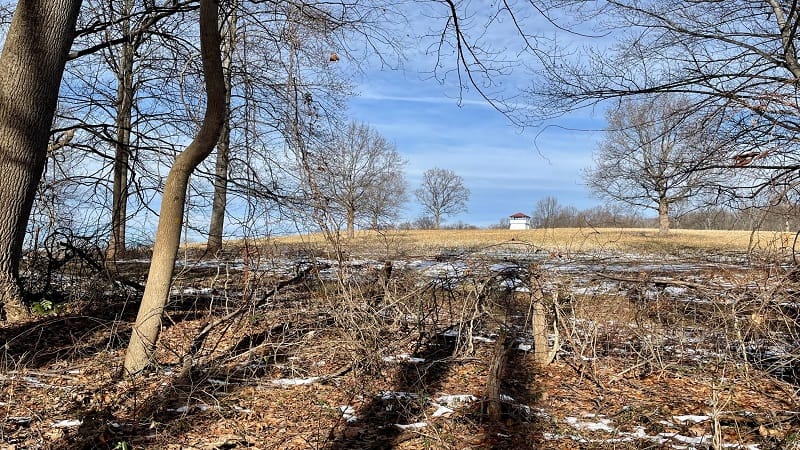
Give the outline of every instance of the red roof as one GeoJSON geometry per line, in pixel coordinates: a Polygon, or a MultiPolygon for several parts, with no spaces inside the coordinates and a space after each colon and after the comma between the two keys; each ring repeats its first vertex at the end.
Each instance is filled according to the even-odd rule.
{"type": "Polygon", "coordinates": [[[529,218],[531,217],[521,212],[518,212],[510,216],[510,218],[529,218]]]}

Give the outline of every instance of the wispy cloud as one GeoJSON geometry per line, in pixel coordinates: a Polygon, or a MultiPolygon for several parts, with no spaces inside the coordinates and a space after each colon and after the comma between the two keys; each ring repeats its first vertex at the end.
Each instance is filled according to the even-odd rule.
{"type": "MultiPolygon", "coordinates": [[[[430,70],[437,65],[422,49],[412,49],[406,71],[377,70],[364,72],[356,84],[359,95],[350,101],[350,114],[353,118],[370,124],[398,146],[398,150],[408,161],[407,174],[412,190],[416,188],[423,172],[434,167],[449,168],[460,174],[472,192],[468,213],[449,219],[481,225],[495,223],[501,218],[518,211],[531,212],[537,200],[545,196],[554,196],[563,204],[584,208],[596,205],[582,184],[581,171],[591,163],[591,154],[601,136],[604,123],[601,111],[584,110],[576,112],[538,127],[521,128],[514,125],[473,89],[458,85],[452,76],[433,78],[430,70]]],[[[492,88],[509,100],[508,106],[522,112],[535,110],[538,106],[523,102],[510,91],[528,84],[524,67],[519,66],[496,81],[492,88]]],[[[500,35],[491,37],[499,47],[510,51],[513,39],[503,37],[510,30],[496,29],[491,31],[500,35]]],[[[407,209],[407,217],[412,220],[421,213],[412,200],[407,209]]]]}

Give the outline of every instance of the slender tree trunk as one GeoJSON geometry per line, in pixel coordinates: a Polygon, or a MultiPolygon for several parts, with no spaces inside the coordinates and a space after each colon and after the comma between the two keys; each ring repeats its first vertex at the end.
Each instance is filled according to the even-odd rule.
{"type": "Polygon", "coordinates": [[[348,208],[346,214],[346,220],[347,234],[348,238],[354,238],[354,234],[355,210],[354,208],[348,208]]]}
{"type": "Polygon", "coordinates": [[[227,202],[227,190],[229,158],[229,148],[230,128],[227,119],[217,146],[217,157],[215,167],[214,190],[211,217],[207,247],[208,253],[215,254],[221,250],[224,224],[225,213],[227,202]]]}
{"type": "Polygon", "coordinates": [[[225,213],[227,202],[228,168],[229,164],[231,119],[230,113],[231,93],[231,64],[235,47],[237,12],[237,3],[233,2],[231,6],[231,13],[227,22],[226,36],[223,46],[223,56],[222,60],[226,91],[225,106],[225,118],[222,130],[217,146],[217,157],[215,167],[214,192],[207,248],[208,252],[215,254],[221,250],[225,213]]]}
{"type": "Polygon", "coordinates": [[[187,187],[191,173],[212,151],[219,138],[225,114],[225,86],[222,68],[218,22],[218,6],[215,0],[200,0],[200,19],[201,51],[207,96],[205,116],[201,128],[192,142],[176,159],[168,174],[163,194],[152,259],[145,291],[125,357],[124,376],[136,376],[150,364],[161,328],[161,318],[168,298],[175,261],[180,241],[187,187]]]}
{"type": "Polygon", "coordinates": [[[658,215],[659,229],[659,235],[665,235],[669,234],[670,230],[669,205],[667,198],[662,197],[659,201],[658,215]]]}
{"type": "Polygon", "coordinates": [[[440,225],[440,214],[437,212],[434,216],[434,229],[438,230],[440,225]]]}
{"type": "Polygon", "coordinates": [[[3,306],[8,321],[24,320],[30,314],[22,301],[18,275],[24,237],[37,186],[40,181],[46,157],[49,135],[67,55],[73,40],[76,22],[81,0],[19,0],[0,57],[0,173],[3,177],[0,192],[0,302],[3,306]]]}
{"type": "MultiPolygon", "coordinates": [[[[135,49],[134,43],[130,40],[122,43],[117,76],[118,83],[117,96],[117,106],[115,155],[113,177],[111,236],[106,258],[113,261],[117,257],[125,253],[126,245],[126,231],[128,191],[128,168],[130,156],[131,130],[134,91],[133,76],[135,49]]],[[[122,22],[123,34],[130,36],[130,20],[126,18],[122,22]]],[[[132,0],[126,0],[123,14],[128,16],[133,8],[132,0]]]]}

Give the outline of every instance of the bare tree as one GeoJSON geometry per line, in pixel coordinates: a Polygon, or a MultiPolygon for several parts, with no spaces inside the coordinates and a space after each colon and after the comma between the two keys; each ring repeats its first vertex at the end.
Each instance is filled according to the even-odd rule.
{"type": "Polygon", "coordinates": [[[381,229],[383,226],[388,225],[399,219],[402,207],[408,200],[408,185],[405,175],[402,171],[394,171],[383,174],[380,181],[371,188],[367,194],[367,199],[365,202],[365,225],[374,230],[381,229]]]}
{"type": "Polygon", "coordinates": [[[425,213],[431,215],[434,220],[434,228],[438,229],[443,216],[456,214],[467,210],[466,204],[469,199],[470,191],[464,186],[462,178],[453,171],[448,169],[432,168],[423,173],[421,185],[415,192],[416,197],[422,206],[425,213]]]}
{"type": "Polygon", "coordinates": [[[693,116],[687,110],[690,106],[688,99],[672,95],[663,95],[639,101],[626,100],[607,113],[608,129],[594,157],[594,165],[583,174],[589,188],[599,198],[658,211],[659,234],[668,234],[670,226],[670,210],[673,205],[686,201],[699,194],[710,179],[711,173],[703,168],[711,165],[708,156],[716,154],[708,149],[716,148],[714,131],[709,122],[693,116]]]}
{"type": "Polygon", "coordinates": [[[126,376],[135,376],[149,365],[161,328],[161,318],[169,293],[176,256],[180,241],[183,214],[189,177],[197,166],[211,153],[219,138],[225,114],[225,87],[220,48],[221,37],[218,28],[218,8],[215,0],[200,0],[200,31],[201,53],[206,89],[206,111],[202,125],[195,138],[177,158],[169,172],[164,189],[155,243],[146,287],[125,357],[124,370],[126,376]]]}
{"type": "MultiPolygon", "coordinates": [[[[216,165],[206,169],[213,180],[214,196],[207,249],[212,253],[221,247],[226,208],[229,203],[228,213],[242,211],[243,215],[228,217],[228,221],[250,228],[253,223],[253,208],[268,208],[279,216],[286,213],[297,216],[290,208],[308,209],[308,196],[300,195],[297,165],[288,161],[295,156],[282,151],[302,153],[295,145],[298,139],[308,142],[309,146],[318,147],[322,145],[323,130],[326,126],[337,127],[345,98],[353,91],[338,69],[339,65],[330,58],[332,49],[340,49],[342,36],[356,29],[361,33],[373,26],[368,22],[374,11],[365,6],[359,18],[349,16],[350,10],[337,11],[334,3],[305,3],[285,2],[266,8],[261,4],[234,2],[224,24],[223,63],[229,84],[228,117],[217,147],[216,165]]],[[[208,197],[202,194],[194,198],[208,197]]]]}
{"type": "Polygon", "coordinates": [[[800,10],[796,3],[773,0],[737,0],[726,2],[725,7],[715,0],[611,0],[592,2],[557,0],[549,3],[563,12],[573,6],[574,16],[595,28],[589,32],[583,25],[582,50],[564,52],[545,63],[544,78],[530,88],[542,110],[558,114],[607,99],[661,92],[683,93],[690,98],[694,108],[725,117],[726,121],[720,130],[733,144],[727,147],[725,164],[748,176],[730,177],[728,184],[741,194],[755,195],[754,191],[777,182],[795,183],[800,161],[796,136],[800,130],[800,110],[796,87],[800,79],[800,57],[797,44],[797,31],[800,26],[800,10]],[[589,45],[591,34],[598,36],[597,46],[589,45]]]}
{"type": "Polygon", "coordinates": [[[375,130],[366,124],[351,122],[343,133],[334,139],[332,145],[327,148],[322,148],[311,157],[312,168],[316,184],[327,203],[326,207],[343,220],[349,237],[353,237],[357,220],[363,218],[377,224],[382,217],[396,216],[405,192],[403,169],[406,163],[400,156],[395,147],[375,130]]]}
{"type": "Polygon", "coordinates": [[[213,254],[221,250],[225,212],[227,204],[227,191],[231,134],[231,103],[232,81],[232,64],[236,43],[237,33],[238,1],[234,0],[223,24],[224,36],[222,55],[222,61],[226,88],[225,111],[225,119],[217,147],[217,151],[215,167],[214,188],[211,217],[207,246],[207,250],[213,254]]]}
{"type": "Polygon", "coordinates": [[[127,205],[129,194],[129,163],[131,155],[131,133],[135,91],[134,80],[134,57],[141,40],[141,34],[135,40],[131,35],[131,17],[134,7],[134,0],[123,0],[120,25],[122,37],[126,40],[120,45],[118,61],[116,66],[117,88],[117,102],[115,155],[113,166],[113,175],[111,227],[111,234],[107,254],[108,260],[113,260],[118,256],[123,254],[126,248],[126,241],[127,205]]]}
{"type": "Polygon", "coordinates": [[[532,225],[536,228],[551,228],[556,226],[556,220],[561,210],[561,206],[556,198],[552,196],[547,196],[538,200],[532,213],[532,225]]]}
{"type": "Polygon", "coordinates": [[[167,130],[183,130],[186,120],[173,113],[175,104],[172,87],[180,77],[172,76],[165,70],[171,61],[184,69],[183,76],[187,76],[186,67],[180,63],[190,58],[185,53],[194,51],[194,46],[171,46],[167,43],[186,32],[178,27],[188,27],[182,14],[198,8],[195,1],[157,3],[138,0],[86,1],[79,16],[76,36],[66,69],[58,114],[60,128],[80,131],[70,146],[73,152],[87,155],[94,161],[86,165],[84,186],[91,180],[96,184],[95,192],[89,198],[96,208],[110,210],[110,232],[106,257],[110,262],[123,253],[127,244],[127,220],[145,209],[153,195],[146,191],[158,191],[160,176],[146,177],[157,159],[154,155],[168,148],[167,130]]]}
{"type": "Polygon", "coordinates": [[[53,120],[60,85],[67,57],[74,35],[74,31],[81,0],[32,0],[18,3],[0,57],[0,171],[3,177],[0,193],[0,301],[4,308],[7,320],[14,321],[28,317],[28,311],[22,302],[18,279],[19,263],[29,215],[46,159],[50,127],[53,120]]]}

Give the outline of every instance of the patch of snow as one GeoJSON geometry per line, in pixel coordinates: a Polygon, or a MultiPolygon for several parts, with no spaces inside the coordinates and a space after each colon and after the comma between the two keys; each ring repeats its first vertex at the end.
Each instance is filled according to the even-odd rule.
{"type": "Polygon", "coordinates": [[[66,428],[77,427],[82,425],[83,421],[78,419],[66,419],[54,423],[50,426],[53,428],[66,428]]]}
{"type": "Polygon", "coordinates": [[[660,436],[677,441],[683,443],[693,445],[699,445],[710,442],[713,440],[712,436],[708,435],[699,436],[695,437],[684,436],[680,434],[663,432],[658,434],[660,436]]]}
{"type": "Polygon", "coordinates": [[[444,395],[436,398],[436,403],[446,406],[451,407],[459,406],[459,405],[473,402],[478,400],[478,398],[472,395],[468,394],[458,394],[456,395],[444,395]]]}
{"type": "MultiPolygon", "coordinates": [[[[8,422],[20,425],[23,425],[28,424],[32,422],[32,417],[26,416],[8,416],[5,420],[8,422]]],[[[2,405],[6,405],[4,402],[2,405]]]]}
{"type": "Polygon", "coordinates": [[[35,385],[42,385],[43,383],[36,378],[31,376],[25,376],[21,378],[26,382],[35,385]]]}
{"type": "Polygon", "coordinates": [[[383,361],[388,362],[403,362],[418,363],[422,363],[426,361],[424,358],[413,357],[408,354],[401,354],[394,356],[387,356],[382,358],[383,361]]]}
{"type": "Polygon", "coordinates": [[[310,385],[317,381],[320,377],[311,377],[307,378],[291,378],[275,379],[270,382],[275,385],[287,386],[310,385]]]}
{"type": "Polygon", "coordinates": [[[499,283],[500,287],[510,290],[514,290],[515,292],[519,292],[526,293],[531,291],[524,283],[521,279],[517,278],[505,278],[499,283]]]}
{"type": "Polygon", "coordinates": [[[615,432],[616,428],[611,426],[612,420],[600,417],[597,421],[582,421],[574,417],[566,417],[564,421],[574,428],[580,430],[596,431],[615,432]]]}
{"type": "MultiPolygon", "coordinates": [[[[630,442],[636,440],[646,440],[660,446],[667,446],[672,449],[689,450],[708,445],[713,439],[711,435],[706,435],[694,437],[686,436],[676,433],[662,432],[656,435],[648,435],[642,426],[635,427],[633,431],[628,432],[619,430],[611,425],[611,420],[600,415],[586,414],[583,418],[596,418],[598,421],[587,421],[572,417],[567,417],[563,420],[577,430],[583,430],[613,433],[614,437],[606,438],[588,439],[579,435],[569,434],[565,435],[553,433],[544,433],[544,439],[549,440],[569,439],[579,443],[607,443],[630,442]]],[[[723,448],[729,448],[753,450],[759,450],[759,444],[754,444],[738,443],[734,444],[723,444],[723,448]]],[[[697,423],[711,419],[705,416],[686,415],[688,416],[674,416],[675,420],[688,421],[697,423]]],[[[666,425],[674,425],[666,421],[660,422],[666,425]]]]}
{"type": "Polygon", "coordinates": [[[394,399],[405,400],[414,399],[419,397],[418,394],[414,393],[395,391],[386,391],[379,394],[379,395],[382,400],[390,400],[394,399]]]}
{"type": "Polygon", "coordinates": [[[494,343],[495,341],[496,340],[491,338],[480,336],[473,336],[472,339],[474,341],[490,343],[494,343]]]}
{"type": "Polygon", "coordinates": [[[676,286],[668,286],[664,288],[664,292],[670,295],[675,296],[680,296],[685,294],[688,292],[688,288],[684,287],[676,286]]]}
{"type": "Polygon", "coordinates": [[[674,419],[682,423],[689,422],[699,423],[711,420],[711,417],[703,415],[682,415],[680,416],[673,416],[673,420],[674,419]]]}
{"type": "Polygon", "coordinates": [[[394,424],[395,426],[401,430],[410,430],[419,429],[427,426],[427,422],[416,422],[418,423],[406,424],[408,425],[398,424],[394,424]]]}
{"type": "Polygon", "coordinates": [[[518,346],[518,349],[524,351],[531,351],[533,347],[533,345],[520,343],[518,346]]]}
{"type": "Polygon", "coordinates": [[[443,416],[447,417],[452,414],[454,410],[447,407],[446,406],[438,405],[437,410],[432,413],[432,417],[438,417],[443,416]]]}
{"type": "Polygon", "coordinates": [[[209,383],[214,385],[225,386],[229,385],[229,383],[228,382],[224,380],[221,380],[210,378],[208,380],[209,383]]]}
{"type": "Polygon", "coordinates": [[[351,406],[347,405],[344,405],[337,408],[340,412],[342,417],[347,423],[351,423],[356,422],[358,418],[355,413],[355,409],[351,406]]]}

